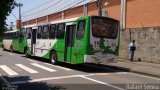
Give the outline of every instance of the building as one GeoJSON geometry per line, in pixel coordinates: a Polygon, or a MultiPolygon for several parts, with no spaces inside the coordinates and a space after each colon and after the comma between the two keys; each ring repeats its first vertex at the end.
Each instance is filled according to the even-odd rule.
{"type": "MultiPolygon", "coordinates": [[[[123,59],[129,59],[130,54],[129,53],[128,45],[131,40],[135,39],[137,43],[138,47],[135,54],[135,60],[138,60],[138,58],[142,58],[140,59],[145,62],[160,63],[160,37],[159,39],[160,33],[160,16],[159,18],[160,12],[160,0],[108,0],[102,0],[102,7],[103,15],[106,16],[114,18],[120,20],[122,29],[121,32],[121,38],[120,55],[119,57],[123,59]]],[[[53,0],[48,3],[41,6],[30,11],[23,13],[22,18],[23,23],[21,24],[24,26],[33,24],[37,24],[46,23],[52,21],[71,18],[86,15],[98,15],[98,13],[97,0],[53,0]]]]}

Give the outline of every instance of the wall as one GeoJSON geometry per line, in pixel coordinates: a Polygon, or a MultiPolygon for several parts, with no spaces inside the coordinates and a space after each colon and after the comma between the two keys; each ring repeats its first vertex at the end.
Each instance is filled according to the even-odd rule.
{"type": "MultiPolygon", "coordinates": [[[[105,11],[109,12],[108,13],[108,17],[114,18],[115,19],[120,20],[120,14],[121,4],[121,0],[102,0],[103,8],[102,10],[105,11]],[[108,5],[106,6],[103,5],[107,2],[108,2],[108,5]]],[[[88,4],[88,15],[98,15],[98,11],[97,2],[93,2],[93,3],[88,4]]]]}
{"type": "Polygon", "coordinates": [[[139,57],[140,59],[141,57],[142,61],[155,63],[160,63],[160,36],[159,38],[160,34],[160,26],[158,27],[154,27],[140,28],[136,28],[126,29],[125,31],[121,31],[121,38],[120,42],[121,40],[120,51],[120,56],[118,57],[125,59],[129,59],[130,55],[129,49],[128,46],[131,40],[136,40],[137,48],[135,55],[135,61],[137,61],[139,57]]]}
{"type": "Polygon", "coordinates": [[[159,18],[160,12],[160,0],[126,0],[127,2],[127,6],[126,21],[126,28],[130,28],[145,27],[151,27],[160,26],[160,16],[159,18]]]}
{"type": "Polygon", "coordinates": [[[64,19],[67,19],[76,17],[83,16],[83,6],[79,6],[79,7],[74,8],[64,11],[64,19]]]}
{"type": "Polygon", "coordinates": [[[126,29],[123,31],[121,31],[121,38],[120,55],[119,57],[123,59],[129,59],[130,55],[128,44],[129,44],[131,40],[135,39],[138,46],[138,47],[135,54],[135,61],[137,61],[139,57],[140,58],[145,62],[160,63],[160,37],[159,39],[160,33],[160,17],[157,15],[160,15],[160,0],[127,0],[127,4],[126,23],[126,29]]]}
{"type": "Polygon", "coordinates": [[[48,16],[49,22],[58,20],[62,20],[62,12],[60,12],[58,13],[52,14],[48,16]]]}

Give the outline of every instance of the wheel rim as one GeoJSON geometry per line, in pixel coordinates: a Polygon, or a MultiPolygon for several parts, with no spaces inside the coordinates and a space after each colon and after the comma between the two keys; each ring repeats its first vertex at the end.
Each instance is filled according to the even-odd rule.
{"type": "Polygon", "coordinates": [[[56,57],[56,55],[54,54],[52,54],[51,61],[53,63],[55,63],[56,57]]]}

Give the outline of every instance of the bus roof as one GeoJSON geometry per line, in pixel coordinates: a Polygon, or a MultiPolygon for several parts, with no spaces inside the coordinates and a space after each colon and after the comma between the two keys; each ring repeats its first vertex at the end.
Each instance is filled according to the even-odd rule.
{"type": "MultiPolygon", "coordinates": [[[[53,24],[62,23],[71,22],[77,20],[78,18],[85,17],[102,17],[104,16],[79,16],[81,17],[77,17],[68,19],[58,20],[44,23],[39,24],[35,24],[24,26],[23,28],[35,27],[43,25],[53,24]]],[[[118,21],[118,20],[110,18],[111,17],[105,17],[106,18],[118,21]]]]}
{"type": "Polygon", "coordinates": [[[19,31],[17,30],[13,30],[11,31],[7,31],[4,33],[11,33],[19,31]]]}
{"type": "Polygon", "coordinates": [[[32,27],[44,25],[50,24],[61,23],[63,22],[64,23],[73,21],[79,18],[80,17],[77,17],[73,18],[61,20],[54,21],[45,23],[37,24],[35,24],[24,26],[24,28],[32,27]]]}

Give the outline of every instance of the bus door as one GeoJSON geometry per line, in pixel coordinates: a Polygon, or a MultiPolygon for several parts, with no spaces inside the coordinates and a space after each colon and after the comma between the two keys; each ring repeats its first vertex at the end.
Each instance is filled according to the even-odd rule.
{"type": "Polygon", "coordinates": [[[37,34],[36,36],[37,28],[32,28],[32,32],[31,36],[32,34],[31,39],[31,54],[35,55],[35,50],[36,42],[36,38],[37,34]]]}
{"type": "Polygon", "coordinates": [[[76,27],[75,23],[74,25],[67,25],[66,27],[66,31],[65,42],[65,46],[64,57],[64,61],[69,62],[71,62],[71,58],[73,53],[74,41],[75,32],[76,28],[76,27]]]}

